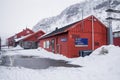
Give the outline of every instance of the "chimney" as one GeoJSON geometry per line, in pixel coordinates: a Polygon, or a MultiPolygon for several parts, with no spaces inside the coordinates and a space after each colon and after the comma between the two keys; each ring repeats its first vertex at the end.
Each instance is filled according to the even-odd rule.
{"type": "Polygon", "coordinates": [[[55,30],[56,30],[57,32],[58,28],[57,26],[55,30]]]}

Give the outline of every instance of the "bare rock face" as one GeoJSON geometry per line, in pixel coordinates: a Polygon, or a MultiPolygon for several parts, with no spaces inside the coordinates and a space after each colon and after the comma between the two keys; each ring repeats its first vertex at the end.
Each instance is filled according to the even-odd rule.
{"type": "MultiPolygon", "coordinates": [[[[83,18],[87,17],[88,16],[93,15],[100,19],[105,25],[107,25],[107,21],[104,19],[107,17],[107,13],[104,11],[107,9],[107,5],[109,0],[87,0],[84,2],[75,4],[70,6],[64,10],[58,15],[53,17],[43,19],[36,24],[33,28],[34,31],[38,31],[40,29],[44,30],[47,33],[52,31],[55,30],[56,27],[60,28],[63,27],[64,27],[64,26],[77,21],[82,19],[82,12],[83,14],[83,18]]],[[[113,9],[117,9],[120,10],[120,0],[112,0],[111,5],[113,9]]],[[[120,25],[119,21],[113,21],[113,29],[115,29],[120,26],[120,25]]],[[[120,18],[120,15],[118,14],[114,14],[111,16],[120,18]]]]}

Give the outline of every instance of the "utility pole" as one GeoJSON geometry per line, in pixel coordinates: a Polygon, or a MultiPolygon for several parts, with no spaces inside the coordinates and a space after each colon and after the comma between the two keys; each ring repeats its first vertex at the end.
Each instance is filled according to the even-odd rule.
{"type": "Polygon", "coordinates": [[[81,12],[82,10],[82,33],[84,30],[84,26],[83,15],[84,17],[83,12],[83,6],[81,12]]]}
{"type": "MultiPolygon", "coordinates": [[[[112,20],[109,19],[108,22],[108,28],[109,26],[108,31],[108,41],[109,39],[108,44],[113,44],[113,40],[112,27],[112,20]]],[[[111,0],[109,0],[108,3],[108,9],[111,9],[111,0]]],[[[111,12],[107,12],[107,16],[110,17],[111,17],[111,12]]]]}
{"type": "Polygon", "coordinates": [[[116,10],[112,9],[111,4],[112,0],[109,0],[108,3],[108,9],[106,10],[108,18],[107,16],[106,20],[108,20],[108,27],[109,25],[108,32],[108,37],[109,43],[107,44],[113,44],[113,38],[112,25],[112,21],[115,20],[120,21],[120,19],[118,18],[112,18],[112,13],[120,13],[120,11],[118,10],[116,10]]]}

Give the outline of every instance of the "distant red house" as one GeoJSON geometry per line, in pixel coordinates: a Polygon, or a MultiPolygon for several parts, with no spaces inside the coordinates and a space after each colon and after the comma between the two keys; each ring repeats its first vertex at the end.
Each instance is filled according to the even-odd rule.
{"type": "Polygon", "coordinates": [[[38,38],[45,34],[46,33],[41,30],[40,30],[36,32],[26,36],[20,39],[16,39],[16,42],[20,44],[20,46],[26,49],[34,49],[38,47],[38,38]]]}
{"type": "Polygon", "coordinates": [[[59,29],[56,28],[56,30],[46,35],[41,37],[39,40],[39,46],[51,52],[54,52],[56,54],[61,54],[70,58],[81,56],[82,56],[80,52],[83,51],[88,51],[88,50],[90,51],[95,49],[103,45],[106,45],[107,43],[107,29],[105,25],[100,22],[97,18],[93,16],[90,16],[82,20],[66,26],[59,29]]]}
{"type": "Polygon", "coordinates": [[[12,36],[7,39],[8,45],[9,46],[16,46],[18,44],[15,43],[15,39],[17,39],[30,34],[35,33],[33,31],[28,28],[24,29],[22,29],[24,30],[12,36]]]}
{"type": "Polygon", "coordinates": [[[8,38],[7,41],[8,46],[14,46],[14,36],[12,36],[8,38]]]}
{"type": "Polygon", "coordinates": [[[113,32],[113,42],[115,46],[120,46],[120,31],[115,31],[117,32],[113,32]]]}

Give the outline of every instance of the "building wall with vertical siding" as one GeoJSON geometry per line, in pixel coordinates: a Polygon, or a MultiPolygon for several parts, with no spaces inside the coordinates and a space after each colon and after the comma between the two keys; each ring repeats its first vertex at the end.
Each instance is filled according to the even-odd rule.
{"type": "MultiPolygon", "coordinates": [[[[92,41],[93,43],[92,36],[92,16],[91,16],[87,18],[82,21],[80,21],[77,23],[76,23],[65,30],[67,31],[66,33],[62,32],[61,34],[57,34],[52,36],[47,37],[43,39],[41,37],[40,42],[40,47],[43,47],[44,49],[43,45],[44,41],[49,40],[55,39],[58,42],[55,42],[55,49],[54,53],[57,53],[57,45],[61,46],[60,47],[58,52],[61,52],[58,54],[61,54],[67,57],[71,57],[70,58],[74,57],[78,57],[79,55],[79,51],[82,50],[92,50],[92,45],[93,47],[92,41]],[[83,39],[85,40],[85,44],[82,45],[82,43],[79,44],[79,40],[82,40],[83,39]],[[78,39],[78,44],[77,42],[78,39]]],[[[103,45],[107,45],[107,30],[106,26],[101,23],[97,18],[93,17],[94,19],[93,18],[94,22],[93,20],[94,38],[94,49],[95,49],[103,45]]],[[[51,48],[52,50],[51,46],[49,49],[47,48],[48,49],[44,48],[47,50],[52,52],[51,48]]]]}
{"type": "Polygon", "coordinates": [[[115,46],[120,46],[120,31],[117,31],[113,33],[113,42],[115,46]]]}
{"type": "Polygon", "coordinates": [[[56,54],[61,54],[66,56],[68,53],[68,34],[66,33],[61,34],[56,36],[53,36],[48,38],[42,39],[39,41],[39,46],[43,48],[48,51],[53,52],[56,54]],[[44,43],[47,41],[51,42],[50,43],[49,48],[45,48],[44,45],[44,43]],[[51,41],[54,40],[55,40],[54,51],[52,49],[52,45],[51,41]]]}
{"type": "MultiPolygon", "coordinates": [[[[69,57],[78,57],[79,55],[79,51],[82,50],[92,50],[92,29],[91,25],[92,27],[91,17],[87,19],[82,22],[78,23],[73,26],[72,27],[69,32],[69,40],[68,45],[70,46],[69,49],[69,57]],[[75,39],[78,38],[87,38],[88,40],[88,46],[83,46],[85,45],[81,46],[75,46],[75,39]]],[[[95,49],[103,45],[107,45],[107,28],[103,25],[100,23],[99,22],[95,17],[96,20],[94,22],[94,49],[95,49]]]]}

